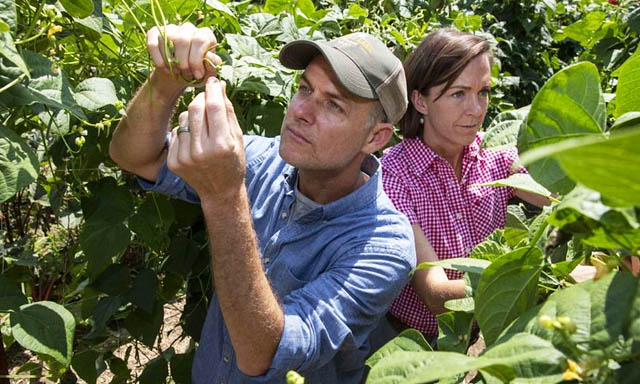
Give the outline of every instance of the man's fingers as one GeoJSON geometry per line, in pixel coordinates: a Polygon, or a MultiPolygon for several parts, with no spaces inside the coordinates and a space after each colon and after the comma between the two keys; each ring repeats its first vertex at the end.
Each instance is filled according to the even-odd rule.
{"type": "Polygon", "coordinates": [[[229,127],[230,131],[234,136],[238,140],[242,140],[243,133],[241,128],[237,120],[237,117],[232,103],[229,99],[227,95],[227,85],[225,81],[221,81],[222,89],[222,93],[225,105],[227,120],[229,127]]]}
{"type": "Polygon", "coordinates": [[[178,155],[177,128],[174,128],[172,131],[167,158],[167,166],[170,170],[174,172],[177,168],[178,162],[178,155]]]}
{"type": "Polygon", "coordinates": [[[201,154],[203,156],[202,139],[207,136],[207,131],[205,111],[205,98],[204,93],[199,93],[188,106],[189,113],[187,114],[188,122],[190,130],[190,150],[192,158],[197,161],[201,159],[201,154]]]}
{"type": "Polygon", "coordinates": [[[227,121],[226,110],[221,82],[216,77],[210,77],[207,81],[205,87],[205,100],[207,121],[209,130],[209,136],[213,143],[221,143],[225,142],[225,139],[230,136],[229,125],[227,121]]]}
{"type": "Polygon", "coordinates": [[[166,67],[163,56],[162,51],[161,44],[161,35],[160,31],[158,27],[154,27],[148,31],[147,36],[147,48],[149,52],[150,56],[156,67],[162,69],[166,69],[166,67]]]}
{"type": "Polygon", "coordinates": [[[211,29],[207,28],[194,29],[194,31],[191,37],[191,47],[189,55],[189,64],[192,69],[194,75],[197,79],[201,79],[205,75],[206,71],[205,65],[203,61],[209,51],[215,48],[216,43],[216,39],[211,29]]]}
{"type": "Polygon", "coordinates": [[[192,37],[196,31],[196,27],[189,23],[187,23],[178,27],[174,26],[173,27],[169,26],[167,29],[167,36],[174,45],[174,55],[177,68],[182,72],[185,77],[190,78],[193,72],[193,68],[191,68],[189,59],[192,42],[192,37]]]}
{"type": "Polygon", "coordinates": [[[218,75],[216,67],[222,63],[222,59],[218,55],[211,51],[207,51],[204,57],[204,66],[206,73],[206,77],[214,76],[218,75]]]}

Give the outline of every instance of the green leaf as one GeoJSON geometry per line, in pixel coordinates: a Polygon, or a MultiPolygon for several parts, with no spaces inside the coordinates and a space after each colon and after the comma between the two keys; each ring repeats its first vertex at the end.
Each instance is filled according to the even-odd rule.
{"type": "Polygon", "coordinates": [[[535,181],[529,174],[523,173],[516,173],[505,179],[496,180],[491,182],[475,185],[482,186],[505,187],[509,187],[541,195],[547,197],[551,197],[551,192],[535,181]]]}
{"type": "Polygon", "coordinates": [[[129,275],[130,271],[128,267],[122,264],[113,264],[108,266],[106,270],[100,274],[97,278],[91,285],[92,288],[100,292],[102,292],[112,296],[118,296],[130,289],[130,279],[129,275]]]}
{"type": "Polygon", "coordinates": [[[368,16],[368,11],[365,9],[361,7],[356,3],[352,3],[349,8],[348,11],[348,16],[353,18],[366,17],[368,16]]]}
{"type": "Polygon", "coordinates": [[[171,378],[175,383],[180,384],[191,384],[191,368],[193,364],[194,354],[195,356],[195,350],[191,350],[193,351],[183,354],[177,354],[172,357],[170,361],[171,378]]]}
{"type": "Polygon", "coordinates": [[[61,305],[47,301],[38,302],[21,306],[19,311],[10,314],[10,321],[12,334],[16,341],[25,348],[37,353],[45,354],[53,358],[65,367],[69,366],[71,362],[73,337],[76,323],[72,314],[61,305]]]}
{"type": "Polygon", "coordinates": [[[98,360],[101,354],[96,351],[88,350],[83,352],[74,354],[71,365],[76,374],[86,382],[89,384],[95,384],[100,373],[98,369],[98,360]]]}
{"type": "Polygon", "coordinates": [[[124,322],[124,324],[131,336],[140,341],[147,346],[151,348],[155,341],[163,321],[163,308],[160,303],[156,302],[152,314],[150,315],[145,311],[138,309],[128,315],[124,322]]]}
{"type": "Polygon", "coordinates": [[[571,178],[600,193],[604,196],[625,204],[640,205],[640,152],[636,151],[640,143],[640,126],[636,126],[611,135],[610,139],[600,138],[587,138],[567,140],[559,143],[538,148],[522,155],[521,162],[528,163],[543,158],[553,157],[558,160],[562,167],[571,178]]]}
{"type": "Polygon", "coordinates": [[[217,11],[221,12],[234,19],[237,19],[236,15],[233,12],[225,3],[215,0],[206,0],[205,3],[210,7],[217,11]]]}
{"type": "Polygon", "coordinates": [[[63,7],[69,14],[75,18],[84,18],[92,14],[94,10],[94,5],[92,0],[59,0],[63,7]]]}
{"type": "Polygon", "coordinates": [[[383,346],[366,360],[366,366],[373,367],[379,362],[384,360],[393,353],[400,351],[411,351],[416,352],[429,351],[433,350],[420,331],[413,329],[407,329],[403,331],[396,337],[383,346]]]}
{"type": "Polygon", "coordinates": [[[465,272],[481,274],[487,266],[491,264],[489,261],[481,259],[463,258],[453,258],[451,259],[445,259],[432,262],[426,262],[422,263],[416,267],[416,270],[427,268],[435,266],[439,266],[447,269],[451,269],[465,272]]]}
{"type": "Polygon", "coordinates": [[[613,124],[610,129],[610,131],[614,131],[629,128],[640,125],[640,112],[627,112],[619,117],[613,124]]]}
{"type": "Polygon", "coordinates": [[[156,299],[156,290],[158,282],[157,280],[155,271],[148,268],[144,268],[138,272],[138,274],[135,278],[131,287],[126,296],[132,303],[150,314],[152,313],[156,299]]]}
{"type": "Polygon", "coordinates": [[[536,299],[538,278],[542,267],[543,254],[538,248],[520,248],[502,256],[488,266],[483,272],[477,289],[474,293],[476,317],[484,336],[486,345],[490,346],[494,343],[501,332],[516,318],[535,305],[536,299]]]}
{"type": "Polygon", "coordinates": [[[32,183],[37,177],[39,173],[39,163],[34,152],[23,139],[12,131],[0,124],[0,202],[4,202],[16,194],[18,190],[32,183]]]}
{"type": "Polygon", "coordinates": [[[487,350],[478,360],[491,362],[494,367],[499,366],[506,366],[515,371],[517,376],[522,378],[542,376],[562,372],[562,364],[566,358],[564,354],[558,350],[548,341],[531,334],[525,333],[521,333],[515,335],[508,340],[500,344],[497,344],[487,350]]]}
{"type": "Polygon", "coordinates": [[[471,332],[473,323],[473,314],[464,312],[452,312],[441,313],[436,316],[438,324],[438,338],[437,340],[438,350],[454,352],[465,353],[469,345],[471,332]]]}
{"type": "Polygon", "coordinates": [[[108,297],[101,298],[95,307],[92,314],[94,321],[93,327],[90,332],[85,338],[90,339],[100,334],[103,330],[108,322],[118,311],[122,303],[121,298],[116,296],[106,296],[108,297]]]}
{"type": "Polygon", "coordinates": [[[264,11],[274,15],[277,15],[290,9],[293,8],[294,2],[296,0],[266,0],[263,9],[264,11]]]}
{"type": "Polygon", "coordinates": [[[636,52],[619,67],[612,75],[618,76],[618,82],[616,88],[616,102],[615,117],[618,117],[628,112],[636,112],[640,111],[640,92],[637,91],[640,87],[640,50],[636,50],[636,52]]]}
{"type": "Polygon", "coordinates": [[[8,31],[0,32],[0,56],[3,56],[18,67],[21,72],[28,76],[29,76],[29,70],[27,65],[22,57],[18,52],[15,46],[13,39],[11,35],[8,31]]]}
{"type": "Polygon", "coordinates": [[[548,218],[549,223],[579,237],[582,242],[596,247],[634,249],[640,245],[640,227],[633,207],[609,207],[602,202],[600,194],[587,188],[579,186],[573,191],[567,195],[548,218]]]}
{"type": "Polygon", "coordinates": [[[497,115],[486,129],[486,133],[482,139],[481,148],[491,149],[496,151],[503,150],[516,146],[520,127],[525,120],[531,106],[527,106],[519,109],[503,112],[497,115]]]}
{"type": "MultiPolygon", "coordinates": [[[[534,99],[525,124],[521,126],[518,139],[518,145],[520,152],[537,148],[544,145],[564,140],[568,138],[587,135],[601,135],[605,126],[606,112],[597,69],[592,63],[578,63],[562,70],[549,79],[534,99]]],[[[573,188],[574,184],[553,159],[545,159],[528,165],[529,174],[539,183],[551,191],[566,194],[573,188]]]]}
{"type": "Polygon", "coordinates": [[[475,303],[472,297],[466,297],[464,298],[447,300],[444,304],[445,308],[451,311],[472,313],[475,309],[475,303]]]}
{"type": "Polygon", "coordinates": [[[388,384],[393,383],[402,384],[423,383],[456,376],[474,369],[480,368],[488,363],[454,352],[424,352],[396,351],[383,360],[373,366],[367,378],[367,384],[388,384]]]}
{"type": "Polygon", "coordinates": [[[110,224],[107,222],[98,221],[85,224],[79,237],[81,247],[89,260],[88,273],[90,277],[94,277],[98,275],[110,261],[112,257],[124,251],[130,243],[130,233],[124,224],[110,224]]]}
{"type": "Polygon", "coordinates": [[[134,207],[133,199],[126,186],[118,186],[116,180],[111,177],[104,177],[98,181],[90,183],[87,185],[92,195],[87,199],[82,199],[82,207],[86,222],[101,222],[109,224],[121,223],[133,213],[134,207]]]}
{"type": "Polygon", "coordinates": [[[168,233],[169,228],[174,221],[174,210],[168,198],[153,194],[149,194],[138,210],[138,212],[129,219],[129,228],[138,235],[144,243],[155,251],[159,252],[167,248],[171,242],[168,233]]]}
{"type": "Polygon", "coordinates": [[[15,0],[0,0],[0,23],[3,23],[5,26],[1,32],[8,32],[11,30],[15,30],[17,24],[16,21],[16,17],[15,0]]]}
{"type": "Polygon", "coordinates": [[[103,78],[94,78],[96,77],[84,80],[76,87],[76,91],[74,95],[75,99],[80,106],[91,111],[95,111],[102,107],[115,104],[118,100],[115,88],[111,80],[103,78]]]}
{"type": "Polygon", "coordinates": [[[18,310],[20,306],[27,303],[27,299],[21,291],[12,282],[2,275],[0,275],[0,312],[5,312],[9,310],[18,310]]]}
{"type": "Polygon", "coordinates": [[[165,383],[168,375],[168,364],[162,355],[161,355],[147,363],[142,373],[139,377],[138,380],[140,384],[150,384],[165,383]]]}

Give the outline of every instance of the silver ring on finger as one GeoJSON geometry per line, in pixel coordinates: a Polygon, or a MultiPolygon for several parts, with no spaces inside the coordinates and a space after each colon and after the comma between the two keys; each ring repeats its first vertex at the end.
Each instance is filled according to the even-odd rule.
{"type": "Polygon", "coordinates": [[[181,133],[188,132],[186,133],[190,132],[189,126],[187,125],[183,125],[185,126],[179,126],[177,130],[177,134],[179,135],[181,133]]]}

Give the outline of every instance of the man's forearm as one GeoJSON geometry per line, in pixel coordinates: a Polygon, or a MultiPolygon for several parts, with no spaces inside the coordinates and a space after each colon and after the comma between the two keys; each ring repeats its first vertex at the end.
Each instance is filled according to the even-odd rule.
{"type": "Polygon", "coordinates": [[[155,179],[155,173],[164,159],[164,149],[166,133],[176,104],[183,91],[183,87],[170,80],[166,74],[156,70],[138,91],[128,106],[126,117],[123,117],[114,132],[110,146],[110,152],[111,158],[124,168],[150,180],[155,179]]]}
{"type": "Polygon", "coordinates": [[[248,375],[256,376],[265,373],[270,366],[281,338],[284,326],[284,314],[263,271],[249,209],[249,204],[246,190],[243,185],[241,190],[227,198],[203,199],[202,205],[206,220],[210,242],[214,287],[235,352],[239,369],[248,375]]]}

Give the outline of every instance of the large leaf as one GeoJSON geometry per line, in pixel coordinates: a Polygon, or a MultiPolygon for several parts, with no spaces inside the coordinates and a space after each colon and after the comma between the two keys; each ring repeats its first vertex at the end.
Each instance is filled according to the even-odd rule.
{"type": "Polygon", "coordinates": [[[82,199],[82,206],[85,219],[89,222],[103,222],[108,224],[121,223],[127,218],[132,215],[134,206],[133,200],[126,186],[118,186],[116,180],[110,177],[106,177],[87,185],[92,195],[87,199],[82,199]]]}
{"type": "Polygon", "coordinates": [[[567,195],[548,218],[549,223],[579,237],[581,241],[593,246],[607,248],[613,248],[634,249],[640,245],[640,226],[633,207],[609,207],[602,202],[600,194],[587,188],[580,186],[567,195]]]}
{"type": "Polygon", "coordinates": [[[97,221],[85,224],[80,235],[80,244],[85,254],[89,260],[88,271],[89,275],[93,277],[98,275],[110,261],[111,257],[116,255],[125,250],[130,242],[130,232],[124,224],[110,224],[106,222],[97,221]]]}
{"type": "Polygon", "coordinates": [[[78,84],[74,95],[77,102],[80,106],[91,111],[94,111],[104,106],[115,104],[118,100],[115,88],[111,80],[103,78],[89,78],[78,84]]]}
{"type": "Polygon", "coordinates": [[[137,381],[141,384],[148,384],[165,383],[168,375],[168,364],[162,355],[160,355],[146,364],[146,366],[137,381]]]}
{"type": "Polygon", "coordinates": [[[24,295],[12,282],[2,275],[0,275],[0,312],[5,312],[9,310],[18,310],[20,306],[27,303],[27,299],[24,295]]]}
{"type": "Polygon", "coordinates": [[[636,52],[619,67],[612,75],[618,76],[618,81],[616,89],[616,97],[615,101],[616,105],[615,114],[616,118],[628,112],[640,111],[640,92],[637,91],[640,89],[640,50],[636,50],[636,52]]]}
{"type": "Polygon", "coordinates": [[[193,351],[183,354],[177,354],[172,357],[170,361],[171,377],[175,383],[180,384],[191,384],[191,368],[193,364],[194,354],[195,356],[195,350],[191,350],[193,351]]]}
{"type": "Polygon", "coordinates": [[[22,138],[4,126],[0,125],[0,202],[4,202],[10,198],[20,189],[30,184],[37,178],[39,171],[39,164],[35,153],[22,138]]]}
{"type": "Polygon", "coordinates": [[[98,360],[100,356],[100,352],[89,350],[83,352],[74,354],[71,364],[76,374],[86,382],[89,384],[95,384],[101,372],[98,368],[98,360]]]}
{"type": "Polygon", "coordinates": [[[129,219],[129,228],[138,235],[145,244],[154,250],[159,252],[167,248],[171,242],[167,232],[174,220],[174,211],[172,206],[168,199],[157,195],[151,194],[148,195],[136,214],[129,219]]]}
{"type": "Polygon", "coordinates": [[[26,63],[22,57],[18,52],[16,48],[12,37],[9,32],[0,32],[0,56],[3,56],[19,68],[21,72],[27,76],[29,75],[29,70],[26,63]]]}
{"type": "Polygon", "coordinates": [[[437,340],[438,350],[454,352],[465,353],[469,345],[471,332],[473,323],[473,314],[471,313],[450,311],[437,315],[438,331],[438,338],[437,340]]]}
{"type": "Polygon", "coordinates": [[[532,378],[557,372],[561,369],[561,365],[564,355],[549,342],[529,334],[519,334],[507,341],[490,349],[483,355],[477,358],[469,357],[463,354],[448,352],[411,352],[401,351],[393,353],[387,358],[373,366],[367,379],[367,384],[389,384],[422,383],[451,378],[475,369],[487,369],[494,375],[498,377],[505,377],[510,380],[515,377],[532,378]]]}
{"type": "MultiPolygon", "coordinates": [[[[593,135],[601,135],[605,125],[606,113],[604,100],[600,87],[600,80],[597,69],[592,63],[580,63],[568,67],[557,73],[547,82],[533,100],[526,122],[521,127],[518,139],[518,146],[521,152],[576,136],[593,135]]],[[[565,194],[571,190],[574,184],[564,173],[553,159],[545,159],[529,165],[528,170],[535,180],[551,191],[565,194]]]]}
{"type": "Polygon", "coordinates": [[[75,320],[72,314],[61,305],[46,301],[41,301],[31,304],[26,304],[20,307],[20,311],[10,313],[10,322],[13,337],[25,348],[35,352],[50,356],[67,368],[71,364],[73,336],[75,329],[75,320]]]}
{"type": "Polygon", "coordinates": [[[538,148],[522,155],[521,159],[523,163],[528,163],[545,158],[553,158],[558,160],[562,167],[571,178],[600,193],[604,196],[616,200],[621,203],[640,205],[640,153],[637,149],[640,145],[640,124],[611,135],[610,139],[600,138],[586,138],[567,140],[563,142],[538,148]]]}
{"type": "MultiPolygon", "coordinates": [[[[10,30],[15,30],[17,24],[16,21],[16,17],[15,0],[0,0],[0,22],[4,22],[10,30]]],[[[7,30],[2,32],[8,32],[7,30]]]]}
{"type": "Polygon", "coordinates": [[[160,303],[156,302],[152,313],[150,316],[147,312],[140,309],[134,311],[125,319],[124,324],[131,336],[142,342],[142,343],[151,348],[153,345],[157,337],[163,321],[163,308],[160,303]]]}
{"type": "Polygon", "coordinates": [[[453,258],[451,259],[445,259],[432,262],[426,262],[422,263],[416,267],[416,270],[427,268],[435,266],[439,266],[447,269],[451,269],[465,272],[481,274],[487,266],[491,264],[489,261],[481,259],[463,258],[453,258]]]}
{"type": "Polygon", "coordinates": [[[519,131],[521,124],[525,121],[530,108],[530,105],[519,109],[503,112],[497,115],[486,129],[486,133],[482,139],[482,148],[497,150],[504,150],[516,146],[519,131]]]}
{"type": "Polygon", "coordinates": [[[92,14],[94,10],[94,5],[92,0],[59,0],[63,7],[69,14],[75,18],[83,18],[88,16],[92,14]]]}
{"type": "Polygon", "coordinates": [[[551,192],[535,181],[529,174],[523,173],[516,173],[507,178],[476,185],[482,186],[505,187],[509,187],[541,195],[548,198],[551,197],[551,192]]]}
{"type": "Polygon", "coordinates": [[[108,266],[106,270],[100,274],[92,284],[92,288],[98,291],[114,296],[120,295],[126,292],[130,287],[130,271],[128,267],[122,264],[113,264],[108,266]]]}
{"type": "Polygon", "coordinates": [[[537,248],[520,248],[500,257],[484,270],[474,295],[475,303],[476,317],[484,336],[487,346],[492,345],[502,331],[516,318],[536,304],[537,284],[542,265],[543,256],[541,251],[537,248]]]}
{"type": "Polygon", "coordinates": [[[94,321],[93,326],[89,334],[85,337],[88,339],[98,336],[104,329],[109,320],[117,313],[122,303],[121,298],[116,296],[108,296],[100,299],[100,300],[95,307],[92,316],[94,321]]]}
{"type": "Polygon", "coordinates": [[[132,287],[127,293],[127,298],[134,304],[150,314],[152,313],[156,300],[156,290],[158,283],[155,271],[148,268],[144,268],[138,272],[138,274],[133,281],[132,287]]]}
{"type": "Polygon", "coordinates": [[[367,359],[366,363],[369,367],[373,367],[380,361],[385,359],[385,358],[398,351],[411,351],[416,352],[431,351],[432,349],[428,342],[425,339],[421,332],[414,329],[408,329],[403,331],[396,337],[383,346],[367,359]]]}

